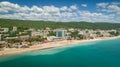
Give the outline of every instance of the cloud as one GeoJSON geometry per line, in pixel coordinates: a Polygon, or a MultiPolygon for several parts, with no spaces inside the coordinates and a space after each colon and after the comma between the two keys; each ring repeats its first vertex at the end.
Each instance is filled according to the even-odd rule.
{"type": "Polygon", "coordinates": [[[43,8],[44,12],[55,13],[59,12],[59,8],[54,6],[43,6],[43,8]]]}
{"type": "Polygon", "coordinates": [[[119,22],[120,21],[120,18],[119,17],[120,17],[120,2],[99,3],[99,5],[97,4],[97,9],[99,12],[102,12],[102,13],[109,14],[109,16],[114,18],[108,19],[114,22],[119,22]],[[102,4],[104,4],[104,6],[102,6],[102,4]],[[100,4],[101,4],[101,5],[100,4]],[[98,6],[99,6],[99,7],[98,6]],[[111,15],[111,16],[110,15],[111,15]]]}
{"type": "Polygon", "coordinates": [[[12,11],[17,12],[21,7],[17,4],[15,4],[5,1],[1,2],[0,3],[0,9],[3,10],[4,10],[3,13],[5,10],[6,13],[12,11]]]}
{"type": "MultiPolygon", "coordinates": [[[[104,4],[104,7],[101,5],[96,5],[100,7],[102,6],[102,9],[101,10],[105,9],[104,10],[104,12],[116,12],[116,14],[112,13],[113,14],[106,14],[101,12],[97,13],[99,12],[91,12],[87,10],[85,11],[86,10],[82,10],[78,9],[78,6],[76,5],[65,6],[57,7],[53,5],[49,6],[45,5],[47,6],[40,6],[34,5],[30,7],[26,5],[21,6],[21,5],[13,3],[6,1],[2,1],[4,2],[0,2],[0,18],[15,19],[30,20],[42,20],[49,21],[47,20],[52,21],[62,21],[66,22],[71,21],[84,21],[99,22],[97,21],[102,22],[102,21],[111,22],[116,22],[120,21],[120,19],[118,18],[120,15],[120,14],[118,14],[120,11],[119,12],[120,8],[118,5],[119,4],[108,4],[106,7],[104,4]]],[[[87,4],[82,4],[82,6],[87,7],[87,4]]]]}
{"type": "Polygon", "coordinates": [[[120,7],[116,5],[109,5],[107,8],[109,9],[106,11],[111,12],[115,12],[120,13],[120,7]]]}
{"type": "Polygon", "coordinates": [[[110,4],[116,5],[120,5],[120,2],[113,2],[110,4]]]}
{"type": "Polygon", "coordinates": [[[120,2],[115,3],[117,2],[115,2],[111,2],[113,3],[99,3],[98,2],[97,7],[103,7],[98,10],[105,12],[112,13],[120,14],[120,2]]]}
{"type": "Polygon", "coordinates": [[[96,4],[98,8],[99,7],[105,8],[108,4],[109,3],[98,3],[96,4]]]}
{"type": "Polygon", "coordinates": [[[81,6],[86,7],[87,7],[87,4],[81,4],[81,6]]]}
{"type": "Polygon", "coordinates": [[[66,6],[64,6],[59,9],[62,11],[73,11],[78,9],[76,5],[72,5],[68,7],[66,6]]]}
{"type": "Polygon", "coordinates": [[[23,9],[30,12],[43,12],[43,9],[38,7],[34,5],[35,6],[30,7],[32,8],[27,7],[22,9],[23,11],[23,9]]]}
{"type": "Polygon", "coordinates": [[[65,11],[69,8],[66,6],[64,6],[60,8],[61,11],[65,11]]]}
{"type": "Polygon", "coordinates": [[[94,13],[87,11],[79,11],[79,15],[80,15],[83,21],[87,20],[91,22],[94,22],[92,21],[97,22],[104,22],[102,21],[106,22],[110,22],[112,20],[109,20],[114,18],[114,15],[107,15],[100,13],[94,13]]]}
{"type": "Polygon", "coordinates": [[[77,10],[77,6],[75,5],[73,5],[69,7],[71,8],[69,9],[73,10],[77,10]]]}

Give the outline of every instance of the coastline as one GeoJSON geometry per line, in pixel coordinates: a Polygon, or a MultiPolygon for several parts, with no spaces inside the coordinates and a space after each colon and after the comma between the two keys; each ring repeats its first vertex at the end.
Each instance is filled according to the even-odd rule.
{"type": "Polygon", "coordinates": [[[36,51],[37,50],[41,50],[53,48],[64,46],[71,45],[73,45],[77,43],[84,43],[89,42],[100,41],[105,40],[116,39],[120,38],[120,36],[115,36],[117,37],[103,37],[94,39],[84,40],[69,40],[57,41],[46,43],[38,45],[31,46],[30,48],[6,48],[2,51],[0,51],[0,56],[13,55],[22,53],[27,52],[36,51]]]}

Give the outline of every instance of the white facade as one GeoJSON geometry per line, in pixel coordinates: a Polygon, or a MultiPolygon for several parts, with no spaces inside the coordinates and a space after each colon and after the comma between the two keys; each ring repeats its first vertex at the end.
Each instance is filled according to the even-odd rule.
{"type": "Polygon", "coordinates": [[[58,29],[57,31],[56,29],[56,37],[65,38],[67,34],[67,30],[62,30],[58,29]]]}
{"type": "Polygon", "coordinates": [[[35,31],[31,32],[31,36],[41,36],[45,38],[47,37],[47,34],[49,34],[49,31],[45,30],[38,30],[40,31],[35,31]]]}
{"type": "Polygon", "coordinates": [[[13,31],[17,31],[17,27],[15,26],[13,26],[13,31]]]}
{"type": "Polygon", "coordinates": [[[42,36],[44,34],[41,32],[31,32],[31,36],[42,36]]]}
{"type": "Polygon", "coordinates": [[[4,28],[4,32],[8,32],[9,30],[9,28],[4,28]]]}
{"type": "Polygon", "coordinates": [[[9,28],[0,28],[1,29],[4,31],[0,31],[1,32],[8,32],[9,30],[9,28]]]}
{"type": "Polygon", "coordinates": [[[2,35],[0,33],[0,40],[1,42],[1,37],[2,35]]]}

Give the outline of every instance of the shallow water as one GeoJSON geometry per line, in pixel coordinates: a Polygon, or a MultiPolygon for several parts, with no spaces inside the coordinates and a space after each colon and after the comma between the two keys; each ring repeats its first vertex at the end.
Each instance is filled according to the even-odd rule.
{"type": "Polygon", "coordinates": [[[94,42],[86,43],[76,44],[74,45],[61,47],[49,49],[36,51],[24,53],[23,54],[19,54],[10,56],[0,57],[0,67],[68,67],[66,66],[71,67],[108,67],[106,66],[111,67],[120,67],[120,39],[116,39],[114,40],[109,40],[94,42]]]}

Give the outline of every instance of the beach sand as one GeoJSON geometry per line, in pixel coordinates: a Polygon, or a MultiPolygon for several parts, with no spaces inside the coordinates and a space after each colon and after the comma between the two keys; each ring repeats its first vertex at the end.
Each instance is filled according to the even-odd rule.
{"type": "Polygon", "coordinates": [[[115,39],[120,38],[120,36],[115,36],[117,37],[103,37],[94,39],[84,40],[68,40],[56,41],[42,44],[38,45],[31,46],[30,48],[4,48],[4,50],[2,51],[0,51],[0,56],[2,56],[14,54],[19,54],[24,52],[28,52],[37,50],[41,50],[46,49],[58,47],[62,46],[73,45],[77,43],[82,43],[91,42],[104,40],[115,39]]]}

